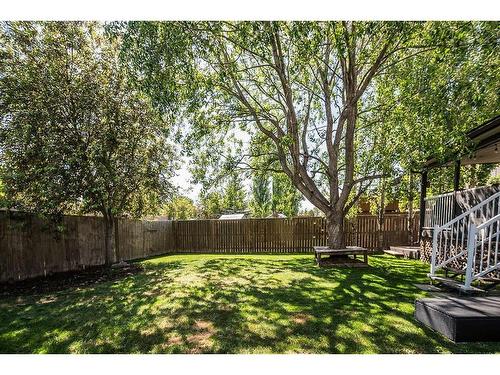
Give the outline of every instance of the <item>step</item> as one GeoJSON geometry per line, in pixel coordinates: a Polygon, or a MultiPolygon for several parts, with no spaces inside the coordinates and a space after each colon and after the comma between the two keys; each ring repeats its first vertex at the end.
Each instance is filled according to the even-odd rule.
{"type": "Polygon", "coordinates": [[[445,277],[437,276],[428,276],[431,280],[439,283],[456,290],[462,293],[466,293],[470,294],[477,293],[482,293],[486,292],[482,289],[475,287],[472,286],[467,289],[466,290],[464,284],[454,279],[445,277]]]}
{"type": "Polygon", "coordinates": [[[466,271],[461,269],[454,268],[449,266],[445,266],[441,268],[445,271],[446,271],[459,275],[465,275],[466,271]]]}
{"type": "Polygon", "coordinates": [[[418,246],[390,246],[390,250],[385,250],[386,253],[396,256],[400,256],[404,257],[408,259],[419,259],[420,251],[420,247],[418,246]]]}
{"type": "Polygon", "coordinates": [[[392,255],[396,257],[402,257],[405,255],[402,253],[397,251],[391,250],[384,250],[384,253],[390,255],[392,255]]]}
{"type": "Polygon", "coordinates": [[[454,342],[474,342],[485,341],[496,342],[500,341],[500,297],[496,296],[487,297],[483,296],[479,297],[458,297],[424,298],[420,299],[415,302],[415,318],[428,327],[442,334],[454,342]]]}

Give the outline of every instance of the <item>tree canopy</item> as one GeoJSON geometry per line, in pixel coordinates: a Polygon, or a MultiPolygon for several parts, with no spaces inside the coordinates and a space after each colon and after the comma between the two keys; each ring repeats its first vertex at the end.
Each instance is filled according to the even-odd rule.
{"type": "Polygon", "coordinates": [[[162,207],[159,214],[167,216],[169,220],[182,220],[193,219],[197,217],[197,211],[196,207],[191,199],[187,197],[183,196],[175,196],[162,207]]]}
{"type": "Polygon", "coordinates": [[[5,185],[6,196],[11,206],[52,216],[69,212],[100,212],[105,217],[107,238],[107,260],[111,261],[116,257],[114,245],[114,218],[119,215],[137,216],[157,206],[172,190],[169,180],[174,166],[173,150],[167,139],[167,127],[150,103],[150,99],[132,86],[118,57],[120,49],[118,41],[107,38],[101,25],[93,23],[67,22],[17,22],[0,24],[0,139],[2,151],[1,178],[5,185]]]}
{"type": "MultiPolygon", "coordinates": [[[[253,152],[248,138],[258,134],[271,143],[266,155],[278,163],[280,172],[284,173],[298,190],[327,216],[330,246],[343,247],[342,220],[357,200],[382,176],[391,175],[410,160],[422,160],[423,152],[418,158],[408,157],[411,153],[404,154],[404,149],[418,149],[432,155],[442,145],[445,127],[434,119],[444,119],[442,103],[453,103],[461,98],[462,112],[466,111],[468,95],[475,90],[480,97],[480,84],[459,85],[449,74],[452,70],[467,65],[460,75],[465,80],[479,57],[484,62],[491,53],[478,57],[482,50],[498,51],[498,32],[492,24],[472,22],[193,22],[153,23],[129,23],[123,32],[126,43],[125,55],[139,76],[162,76],[154,85],[142,81],[153,99],[164,109],[173,103],[178,110],[178,102],[170,102],[165,92],[171,85],[168,70],[183,61],[186,67],[175,72],[188,74],[175,82],[181,83],[191,129],[187,138],[193,147],[187,148],[209,177],[224,166],[251,165],[250,159],[262,154],[253,152]],[[230,136],[239,139],[239,147],[224,147],[230,136]],[[433,96],[442,89],[445,93],[438,103],[432,103],[433,96]],[[401,125],[394,119],[404,117],[407,111],[411,112],[401,125]],[[414,128],[404,127],[416,119],[420,125],[414,128]],[[421,95],[416,104],[411,105],[412,95],[421,95]],[[389,122],[386,116],[395,105],[395,110],[389,122]],[[429,90],[414,92],[416,87],[425,88],[429,85],[429,90]],[[170,51],[183,51],[174,57],[170,51]],[[445,60],[448,55],[454,56],[452,61],[445,60]],[[425,61],[433,61],[428,68],[425,61]],[[398,77],[391,82],[392,74],[398,77]],[[242,132],[250,136],[241,137],[242,132]]],[[[489,75],[497,77],[497,71],[487,64],[489,75]]],[[[479,118],[478,112],[470,111],[470,120],[479,118]]],[[[465,123],[458,113],[453,123],[465,123]]],[[[494,87],[483,95],[496,94],[494,87]]],[[[269,170],[273,163],[264,166],[269,170]]]]}
{"type": "MultiPolygon", "coordinates": [[[[498,22],[204,22],[130,22],[106,24],[82,22],[3,22],[0,27],[0,176],[9,205],[53,215],[64,212],[102,212],[111,234],[115,216],[158,212],[173,190],[169,180],[177,166],[174,148],[190,158],[194,180],[202,184],[199,213],[206,217],[250,208],[261,217],[272,211],[296,215],[301,199],[298,192],[326,216],[330,247],[344,247],[343,222],[360,197],[369,193],[383,197],[401,195],[413,203],[416,172],[429,156],[443,159],[451,152],[468,150],[464,135],[467,130],[497,113],[500,102],[499,60],[500,56],[498,22]],[[253,177],[253,199],[247,202],[243,178],[253,177]]],[[[463,184],[486,179],[487,166],[463,172],[463,184]]],[[[446,189],[445,172],[434,178],[436,187],[446,189]]],[[[180,198],[171,204],[193,207],[180,198]]]]}

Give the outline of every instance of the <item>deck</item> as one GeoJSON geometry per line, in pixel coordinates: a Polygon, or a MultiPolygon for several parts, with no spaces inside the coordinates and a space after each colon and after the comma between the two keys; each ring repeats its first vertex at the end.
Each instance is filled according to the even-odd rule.
{"type": "Polygon", "coordinates": [[[450,297],[439,298],[425,298],[417,300],[415,304],[415,318],[430,328],[442,334],[454,342],[500,341],[500,296],[470,297],[450,297]]]}

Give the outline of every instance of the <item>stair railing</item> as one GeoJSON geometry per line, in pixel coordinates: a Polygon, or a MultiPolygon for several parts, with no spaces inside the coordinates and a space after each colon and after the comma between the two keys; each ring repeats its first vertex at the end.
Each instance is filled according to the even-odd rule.
{"type": "Polygon", "coordinates": [[[437,225],[441,225],[453,219],[453,209],[455,202],[455,192],[451,192],[436,196],[425,198],[425,208],[423,228],[432,228],[437,225]]]}
{"type": "Polygon", "coordinates": [[[465,289],[470,289],[473,281],[488,274],[493,271],[500,269],[499,249],[500,225],[500,214],[479,225],[471,224],[469,229],[467,251],[467,264],[465,281],[464,286],[465,289]]]}
{"type": "MultiPolygon", "coordinates": [[[[476,226],[480,225],[487,222],[494,216],[500,215],[500,192],[497,192],[482,202],[471,208],[455,218],[440,226],[434,226],[432,248],[430,276],[435,276],[437,270],[449,265],[454,265],[458,268],[459,260],[472,259],[467,256],[469,250],[470,230],[476,226]]],[[[467,265],[466,269],[460,269],[467,273],[469,266],[467,265]]]]}

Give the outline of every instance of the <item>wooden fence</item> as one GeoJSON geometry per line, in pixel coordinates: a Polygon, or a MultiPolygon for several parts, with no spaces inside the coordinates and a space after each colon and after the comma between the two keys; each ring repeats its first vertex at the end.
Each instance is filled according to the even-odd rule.
{"type": "MultiPolygon", "coordinates": [[[[0,282],[11,280],[18,280],[60,272],[83,269],[90,266],[103,265],[105,261],[104,240],[104,223],[102,218],[86,216],[64,216],[62,224],[62,231],[57,231],[46,222],[36,217],[19,213],[0,214],[0,282]]],[[[116,234],[119,260],[130,260],[149,257],[174,251],[171,240],[174,236],[172,230],[172,222],[158,221],[146,221],[123,219],[117,219],[116,234]]]]}
{"type": "MultiPolygon", "coordinates": [[[[116,226],[117,250],[119,260],[130,260],[172,253],[285,253],[296,252],[305,253],[312,252],[312,246],[326,244],[325,219],[318,217],[305,217],[285,219],[203,220],[181,221],[147,221],[124,219],[119,219],[116,226]]],[[[0,214],[0,281],[17,280],[104,264],[104,224],[102,218],[85,216],[64,216],[62,230],[57,232],[45,222],[33,216],[20,213],[4,213],[0,214]]],[[[376,216],[361,215],[345,224],[348,245],[355,245],[375,249],[378,245],[379,234],[376,216]]],[[[407,216],[403,214],[386,215],[382,229],[383,246],[408,244],[407,216]]],[[[415,216],[414,225],[414,243],[418,234],[418,220],[415,216]]]]}
{"type": "MultiPolygon", "coordinates": [[[[290,252],[311,252],[313,246],[326,245],[327,240],[325,219],[321,217],[281,218],[232,220],[197,220],[175,221],[173,230],[176,236],[176,243],[172,247],[178,252],[250,253],[261,252],[283,253],[290,252]]],[[[360,215],[345,223],[346,244],[374,249],[379,246],[379,234],[377,217],[372,215],[360,215]]],[[[418,216],[413,219],[413,240],[409,240],[408,219],[407,214],[386,214],[382,228],[382,247],[386,248],[390,245],[403,245],[416,242],[418,238],[418,216]]]]}

